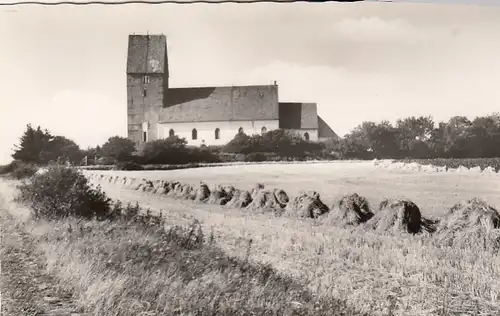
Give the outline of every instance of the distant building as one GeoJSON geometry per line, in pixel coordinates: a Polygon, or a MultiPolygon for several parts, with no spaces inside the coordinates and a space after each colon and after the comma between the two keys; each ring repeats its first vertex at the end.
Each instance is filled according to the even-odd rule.
{"type": "Polygon", "coordinates": [[[149,141],[166,138],[173,134],[186,139],[189,145],[223,145],[230,141],[239,131],[251,135],[277,129],[287,129],[298,133],[306,139],[314,141],[337,136],[333,131],[317,114],[317,105],[313,103],[283,103],[278,101],[278,84],[268,85],[212,87],[173,88],[169,86],[169,72],[166,39],[165,35],[129,35],[127,66],[128,130],[128,138],[139,144],[149,141]]]}

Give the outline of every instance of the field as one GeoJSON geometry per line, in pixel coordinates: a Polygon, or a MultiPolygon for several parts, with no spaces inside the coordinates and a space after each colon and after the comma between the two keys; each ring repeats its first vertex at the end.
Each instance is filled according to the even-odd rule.
{"type": "MultiPolygon", "coordinates": [[[[250,260],[270,263],[277,269],[306,283],[312,292],[319,297],[333,297],[345,299],[359,310],[386,316],[391,310],[394,315],[498,315],[500,311],[500,259],[498,255],[478,247],[463,249],[441,246],[428,236],[382,234],[354,228],[339,228],[320,221],[279,217],[209,204],[173,199],[164,196],[122,187],[120,183],[111,183],[105,178],[98,180],[94,176],[92,181],[101,186],[110,197],[127,202],[137,202],[154,212],[162,212],[169,225],[189,223],[193,218],[200,220],[207,233],[213,233],[218,244],[229,254],[241,257],[246,256],[251,239],[250,260]]],[[[385,198],[405,197],[416,203],[426,217],[438,218],[457,203],[477,196],[498,208],[500,204],[500,174],[450,173],[425,173],[408,170],[390,170],[377,167],[370,162],[337,162],[316,164],[256,165],[203,168],[167,171],[85,171],[85,173],[153,180],[173,180],[197,186],[202,180],[210,186],[217,184],[230,185],[240,189],[252,189],[258,181],[268,188],[281,188],[292,197],[303,191],[314,190],[320,193],[322,201],[329,206],[341,195],[355,192],[366,197],[374,208],[385,198]]]]}
{"type": "Polygon", "coordinates": [[[439,216],[448,209],[458,202],[474,197],[482,197],[491,204],[500,207],[500,174],[427,173],[408,170],[390,170],[378,168],[371,162],[335,162],[331,163],[305,164],[274,164],[231,166],[164,171],[92,171],[93,174],[99,174],[153,180],[173,180],[197,186],[202,180],[210,186],[215,184],[232,185],[236,188],[250,190],[259,182],[270,188],[281,188],[291,196],[297,195],[302,191],[314,190],[320,193],[322,200],[329,206],[341,195],[355,192],[366,197],[373,205],[377,205],[385,198],[401,196],[406,197],[415,202],[423,212],[432,216],[439,216]]]}

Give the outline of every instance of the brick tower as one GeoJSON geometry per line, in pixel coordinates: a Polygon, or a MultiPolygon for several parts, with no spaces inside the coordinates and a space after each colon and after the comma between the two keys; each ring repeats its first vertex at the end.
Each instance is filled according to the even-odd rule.
{"type": "Polygon", "coordinates": [[[127,92],[128,138],[136,142],[139,146],[145,142],[157,139],[157,130],[158,114],[164,105],[164,93],[168,88],[169,74],[167,53],[166,36],[162,35],[129,35],[127,63],[127,92]]]}

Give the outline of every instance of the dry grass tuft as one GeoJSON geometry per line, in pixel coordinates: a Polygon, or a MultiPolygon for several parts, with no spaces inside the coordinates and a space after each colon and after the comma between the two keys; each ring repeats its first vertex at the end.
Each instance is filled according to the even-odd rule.
{"type": "Polygon", "coordinates": [[[491,249],[498,250],[500,247],[500,215],[498,211],[484,201],[478,198],[474,198],[463,203],[459,203],[452,207],[441,221],[438,227],[436,241],[446,246],[461,247],[482,247],[486,250],[491,249]]]}
{"type": "Polygon", "coordinates": [[[353,226],[361,224],[366,222],[374,216],[374,214],[371,210],[368,200],[364,197],[356,193],[350,194],[344,196],[338,200],[327,215],[326,220],[330,223],[341,226],[353,226]]]}
{"type": "Polygon", "coordinates": [[[404,232],[412,234],[416,234],[426,231],[431,232],[434,230],[431,224],[432,220],[423,219],[420,210],[416,204],[411,201],[404,199],[385,199],[380,203],[379,210],[372,218],[365,223],[365,227],[380,232],[386,232],[399,233],[404,232]]]}

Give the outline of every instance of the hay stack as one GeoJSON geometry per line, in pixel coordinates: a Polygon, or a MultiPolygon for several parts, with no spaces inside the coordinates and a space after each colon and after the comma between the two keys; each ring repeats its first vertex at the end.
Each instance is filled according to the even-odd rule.
{"type": "Polygon", "coordinates": [[[275,197],[281,208],[285,208],[289,202],[289,198],[285,191],[281,189],[275,189],[274,192],[275,197]]]}
{"type": "Polygon", "coordinates": [[[339,200],[335,204],[332,208],[328,215],[328,220],[332,222],[333,224],[341,226],[349,226],[358,225],[366,222],[374,216],[374,214],[371,210],[368,202],[366,198],[355,193],[353,194],[349,194],[344,196],[339,200]]]}
{"type": "Polygon", "coordinates": [[[257,183],[255,187],[251,190],[250,194],[251,194],[252,199],[256,199],[254,198],[258,195],[259,191],[264,190],[265,187],[264,186],[262,183],[257,183]]]}
{"type": "Polygon", "coordinates": [[[227,204],[226,202],[226,206],[233,208],[244,208],[248,206],[252,201],[252,199],[251,195],[248,191],[244,190],[238,190],[236,189],[233,193],[233,195],[231,199],[227,204]]]}
{"type": "Polygon", "coordinates": [[[135,188],[135,190],[143,190],[143,188],[146,184],[147,186],[147,180],[143,178],[135,188]]]}
{"type": "Polygon", "coordinates": [[[210,191],[208,187],[205,183],[201,182],[200,181],[200,185],[197,191],[196,192],[194,200],[198,202],[205,202],[209,199],[210,195],[210,191]]]}
{"type": "Polygon", "coordinates": [[[182,185],[181,190],[180,197],[184,199],[190,200],[194,200],[196,198],[197,190],[192,186],[188,184],[184,184],[186,185],[182,185]]]}
{"type": "Polygon", "coordinates": [[[142,186],[142,191],[145,192],[152,192],[154,189],[154,185],[153,181],[149,180],[146,180],[145,185],[142,186]]]}
{"type": "Polygon", "coordinates": [[[236,191],[236,190],[233,186],[229,185],[225,186],[224,185],[223,189],[225,193],[229,198],[230,201],[233,197],[236,191]]]}
{"type": "Polygon", "coordinates": [[[195,192],[192,191],[196,190],[191,186],[188,184],[182,184],[178,182],[176,182],[174,186],[173,184],[173,188],[170,192],[170,196],[180,199],[194,199],[195,197],[195,192]]]}
{"type": "Polygon", "coordinates": [[[420,210],[416,204],[411,201],[404,199],[386,199],[380,203],[379,211],[369,220],[365,223],[366,228],[381,232],[386,232],[399,233],[403,232],[407,233],[416,234],[425,231],[431,232],[434,231],[433,222],[434,221],[422,218],[420,210]]]}
{"type": "Polygon", "coordinates": [[[492,248],[496,249],[500,247],[500,215],[498,211],[484,201],[478,198],[474,198],[465,202],[457,204],[451,208],[441,221],[437,230],[437,241],[441,244],[449,246],[455,246],[462,247],[467,246],[488,248],[492,248]]]}
{"type": "Polygon", "coordinates": [[[329,208],[321,201],[319,193],[315,191],[310,191],[308,192],[304,192],[299,195],[289,202],[286,208],[286,214],[289,216],[301,218],[317,218],[320,216],[329,212],[329,208]]]}
{"type": "Polygon", "coordinates": [[[261,189],[254,192],[255,197],[253,197],[251,202],[246,208],[253,211],[260,213],[273,213],[276,215],[281,215],[284,210],[280,205],[280,204],[277,200],[275,195],[273,191],[265,190],[261,189]]]}
{"type": "Polygon", "coordinates": [[[220,205],[224,205],[231,200],[231,196],[228,195],[226,191],[222,186],[218,185],[210,192],[210,197],[208,198],[207,203],[220,205]]]}

